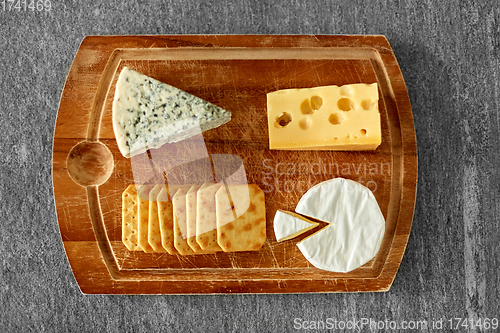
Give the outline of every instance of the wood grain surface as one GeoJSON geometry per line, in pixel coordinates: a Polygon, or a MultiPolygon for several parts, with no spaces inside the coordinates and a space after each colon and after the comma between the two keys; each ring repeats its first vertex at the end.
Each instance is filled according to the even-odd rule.
{"type": "MultiPolygon", "coordinates": [[[[495,332],[477,327],[452,330],[448,321],[453,318],[492,319],[500,314],[499,245],[500,178],[499,167],[500,128],[498,115],[500,90],[500,11],[497,0],[473,1],[320,1],[147,1],[111,1],[75,2],[51,0],[53,9],[44,12],[18,11],[0,11],[0,144],[0,210],[2,218],[0,233],[0,325],[5,332],[289,332],[298,331],[344,331],[340,329],[307,329],[313,321],[332,319],[338,322],[363,319],[394,322],[442,320],[442,332],[495,332]],[[400,66],[412,105],[418,144],[419,174],[414,221],[404,256],[391,289],[384,293],[311,293],[293,294],[120,296],[110,295],[82,295],[67,258],[57,220],[64,212],[56,214],[51,171],[54,129],[61,96],[67,75],[83,38],[90,35],[136,35],[141,34],[317,34],[381,34],[387,36],[400,66]]],[[[73,236],[80,240],[89,239],[93,233],[91,228],[73,236]]],[[[379,332],[385,330],[365,327],[360,332],[379,332]]],[[[71,139],[67,143],[70,148],[79,141],[71,139]]],[[[435,332],[431,327],[413,331],[435,332]]],[[[87,249],[91,258],[96,249],[87,249]]],[[[74,194],[86,196],[85,190],[74,194]]]]}
{"type": "Polygon", "coordinates": [[[54,192],[62,236],[73,271],[84,293],[219,293],[223,290],[236,293],[271,293],[353,291],[387,291],[391,285],[404,252],[412,223],[417,171],[416,144],[411,108],[403,79],[396,60],[384,36],[231,36],[208,35],[204,36],[136,36],[86,37],[76,55],[63,92],[54,137],[54,192]],[[119,153],[112,126],[112,103],[118,75],[125,66],[193,94],[232,112],[232,120],[228,124],[204,133],[198,141],[192,139],[164,146],[150,153],[160,158],[167,173],[169,185],[201,184],[213,180],[211,170],[205,175],[189,162],[200,149],[212,156],[236,156],[242,162],[248,183],[257,184],[266,194],[267,241],[259,251],[186,256],[157,253],[130,252],[121,241],[121,194],[129,184],[145,181],[152,175],[139,175],[138,169],[145,170],[140,156],[128,160],[119,153]],[[335,177],[354,179],[372,189],[386,220],[386,229],[381,248],[375,258],[356,270],[346,273],[327,272],[313,267],[297,249],[296,243],[313,232],[288,242],[276,243],[272,222],[277,209],[293,210],[301,196],[313,185],[335,177]],[[353,152],[268,150],[266,93],[282,89],[378,82],[383,144],[374,151],[353,152]],[[102,254],[93,258],[97,264],[83,270],[80,261],[92,260],[85,249],[93,244],[102,254]],[[79,206],[82,200],[81,186],[85,186],[88,206],[82,211],[79,206]],[[144,288],[136,289],[135,284],[140,281],[144,288]],[[174,169],[168,163],[181,164],[174,169]]]}

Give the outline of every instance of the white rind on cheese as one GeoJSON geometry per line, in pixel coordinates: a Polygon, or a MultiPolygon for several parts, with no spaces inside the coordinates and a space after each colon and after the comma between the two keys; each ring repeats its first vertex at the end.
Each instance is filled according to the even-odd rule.
{"type": "Polygon", "coordinates": [[[123,156],[129,158],[134,155],[145,152],[149,149],[159,148],[166,143],[171,143],[180,141],[221,125],[231,120],[231,113],[213,104],[174,87],[124,67],[118,78],[113,104],[113,127],[118,146],[123,156]]]}
{"type": "Polygon", "coordinates": [[[356,182],[340,178],[336,178],[316,185],[306,192],[297,205],[295,212],[330,223],[327,227],[313,234],[297,244],[300,250],[309,262],[316,267],[324,270],[336,272],[349,272],[363,265],[372,259],[379,250],[385,232],[385,220],[373,193],[366,187],[356,182]]]}
{"type": "Polygon", "coordinates": [[[274,222],[273,221],[274,231],[275,235],[278,242],[288,240],[296,237],[314,228],[319,225],[317,222],[309,221],[304,218],[297,215],[291,215],[294,213],[278,210],[275,215],[274,222]]]}

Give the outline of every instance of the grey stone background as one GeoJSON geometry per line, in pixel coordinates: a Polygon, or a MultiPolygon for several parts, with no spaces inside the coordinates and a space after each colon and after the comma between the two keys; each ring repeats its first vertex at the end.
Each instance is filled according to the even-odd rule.
{"type": "MultiPolygon", "coordinates": [[[[305,321],[335,319],[341,321],[368,319],[379,321],[443,320],[443,331],[450,331],[449,318],[500,318],[499,276],[500,144],[500,10],[498,1],[262,1],[102,1],[73,1],[51,0],[51,10],[41,12],[4,10],[0,0],[0,203],[0,332],[104,331],[117,332],[172,332],[185,331],[214,332],[294,332],[294,317],[305,321]],[[59,99],[67,74],[82,38],[87,35],[168,34],[206,34],[385,34],[394,50],[405,79],[413,108],[419,151],[419,183],[413,228],[405,255],[392,289],[386,293],[342,294],[163,296],[87,296],[80,293],[67,261],[58,229],[52,190],[51,167],[52,140],[59,99]]],[[[458,331],[493,331],[469,326],[458,331]]],[[[366,327],[360,331],[385,331],[366,327]]],[[[434,331],[430,326],[420,331],[434,331]]]]}

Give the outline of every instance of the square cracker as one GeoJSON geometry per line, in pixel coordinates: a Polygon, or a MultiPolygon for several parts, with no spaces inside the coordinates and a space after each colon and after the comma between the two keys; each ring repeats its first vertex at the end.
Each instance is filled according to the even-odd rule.
{"type": "Polygon", "coordinates": [[[159,221],[158,207],[157,198],[160,191],[165,186],[162,184],[156,184],[149,194],[149,210],[148,233],[148,241],[151,246],[155,252],[167,252],[165,248],[162,246],[162,242],[159,221]]]}
{"type": "Polygon", "coordinates": [[[209,251],[201,250],[201,248],[199,252],[195,252],[188,244],[187,239],[186,209],[186,194],[191,187],[191,185],[181,186],[176,192],[172,199],[174,221],[173,225],[174,235],[174,245],[178,252],[182,255],[205,254],[210,253],[214,253],[213,251],[209,251]]]}
{"type": "Polygon", "coordinates": [[[168,186],[170,187],[163,186],[159,193],[157,197],[158,211],[159,223],[160,227],[161,237],[162,246],[166,249],[169,254],[179,254],[174,245],[174,221],[173,210],[172,197],[180,186],[168,186]]]}
{"type": "Polygon", "coordinates": [[[221,186],[221,184],[205,183],[198,189],[197,196],[197,209],[196,232],[196,240],[200,247],[205,250],[222,251],[222,250],[217,241],[217,227],[216,210],[215,195],[217,191],[221,186]]]}
{"type": "Polygon", "coordinates": [[[197,192],[200,187],[199,185],[193,185],[186,194],[186,225],[187,239],[188,245],[194,250],[192,251],[198,252],[202,250],[202,249],[196,240],[196,227],[197,213],[196,215],[197,209],[197,192]]]}
{"type": "Polygon", "coordinates": [[[143,185],[139,188],[138,195],[138,242],[143,251],[147,253],[152,253],[155,251],[151,246],[148,241],[149,215],[149,192],[153,189],[154,185],[143,185]]]}
{"type": "Polygon", "coordinates": [[[256,185],[228,185],[222,187],[217,191],[216,196],[217,232],[217,239],[220,246],[225,252],[240,251],[255,251],[260,249],[266,241],[266,228],[265,199],[263,191],[256,185]]]}
{"type": "Polygon", "coordinates": [[[136,188],[134,184],[128,186],[122,194],[122,241],[129,251],[142,251],[142,249],[138,243],[138,203],[137,192],[136,188]]]}

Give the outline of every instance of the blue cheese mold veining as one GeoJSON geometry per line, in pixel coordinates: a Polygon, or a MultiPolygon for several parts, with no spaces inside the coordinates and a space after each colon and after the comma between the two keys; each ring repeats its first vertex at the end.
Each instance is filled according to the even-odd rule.
{"type": "Polygon", "coordinates": [[[117,84],[113,104],[113,127],[118,146],[123,156],[129,158],[134,155],[142,153],[152,148],[158,148],[166,143],[177,142],[197,134],[219,126],[231,120],[231,113],[213,104],[179,89],[137,72],[125,66],[120,74],[117,84]]]}

